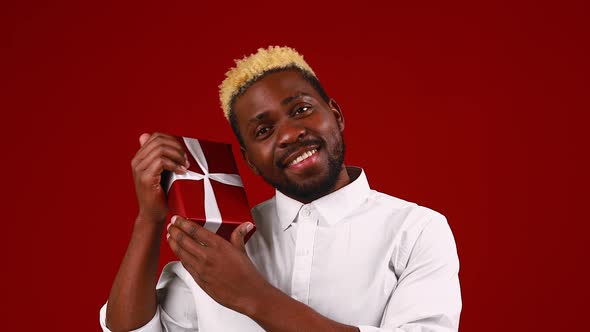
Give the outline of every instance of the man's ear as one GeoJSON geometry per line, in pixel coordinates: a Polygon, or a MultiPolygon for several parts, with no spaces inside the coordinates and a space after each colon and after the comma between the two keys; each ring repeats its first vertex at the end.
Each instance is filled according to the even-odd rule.
{"type": "Polygon", "coordinates": [[[334,99],[330,98],[328,105],[334,114],[335,117],[338,123],[341,132],[344,130],[344,120],[342,112],[339,105],[337,103],[334,99]]]}
{"type": "Polygon", "coordinates": [[[247,150],[244,147],[240,146],[240,151],[242,156],[244,160],[248,166],[252,171],[254,173],[258,176],[260,176],[260,172],[259,171],[254,164],[250,161],[247,150]]]}

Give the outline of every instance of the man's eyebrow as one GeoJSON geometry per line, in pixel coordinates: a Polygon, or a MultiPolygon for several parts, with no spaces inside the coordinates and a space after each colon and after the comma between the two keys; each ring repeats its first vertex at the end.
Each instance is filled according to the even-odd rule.
{"type": "MultiPolygon", "coordinates": [[[[248,125],[250,125],[254,123],[262,121],[269,116],[269,111],[264,111],[257,114],[248,121],[248,125]]],[[[281,101],[281,105],[285,106],[292,102],[292,101],[304,96],[311,96],[307,93],[303,92],[299,92],[294,95],[286,98],[281,101]]]]}
{"type": "Polygon", "coordinates": [[[247,122],[250,124],[254,122],[258,122],[268,116],[269,112],[267,111],[263,111],[265,112],[261,112],[255,115],[256,116],[252,118],[247,122]]]}
{"type": "Polygon", "coordinates": [[[292,102],[294,100],[303,96],[309,96],[309,94],[302,92],[297,93],[297,94],[286,98],[281,101],[281,105],[285,106],[292,102]]]}

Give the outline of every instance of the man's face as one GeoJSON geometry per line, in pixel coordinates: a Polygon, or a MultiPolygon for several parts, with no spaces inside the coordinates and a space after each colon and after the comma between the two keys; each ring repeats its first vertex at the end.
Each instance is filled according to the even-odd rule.
{"type": "Polygon", "coordinates": [[[267,75],[247,89],[245,93],[236,99],[233,108],[244,144],[243,155],[250,168],[267,182],[286,195],[304,202],[311,201],[347,184],[348,176],[343,165],[344,145],[342,134],[344,123],[340,110],[334,102],[326,103],[312,86],[296,71],[284,71],[267,75]]]}

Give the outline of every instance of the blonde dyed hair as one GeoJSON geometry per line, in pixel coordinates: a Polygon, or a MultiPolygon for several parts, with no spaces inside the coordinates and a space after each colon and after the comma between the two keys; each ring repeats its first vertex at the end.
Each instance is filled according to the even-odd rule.
{"type": "Polygon", "coordinates": [[[256,53],[244,57],[243,59],[235,60],[236,65],[227,72],[225,78],[219,87],[219,93],[221,105],[225,116],[229,121],[231,109],[231,104],[236,97],[242,93],[244,89],[270,71],[291,68],[296,68],[317,78],[310,66],[305,61],[302,55],[298,53],[295,49],[287,47],[269,46],[267,49],[259,48],[256,53]]]}

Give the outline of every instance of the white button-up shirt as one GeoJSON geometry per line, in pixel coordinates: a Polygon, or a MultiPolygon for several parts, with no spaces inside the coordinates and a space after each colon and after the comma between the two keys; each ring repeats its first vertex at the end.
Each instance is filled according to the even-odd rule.
{"type": "MultiPolygon", "coordinates": [[[[348,167],[352,182],[339,190],[307,204],[303,204],[277,191],[275,197],[256,206],[252,211],[258,229],[246,245],[248,255],[259,271],[270,283],[292,298],[309,306],[322,315],[335,321],[359,327],[360,331],[457,331],[462,303],[458,276],[459,264],[454,239],[444,216],[432,210],[370,189],[364,172],[357,168],[348,167]]],[[[157,286],[159,306],[153,319],[137,331],[145,332],[216,331],[263,331],[261,327],[248,317],[220,305],[203,292],[179,262],[172,262],[164,268],[157,286]]],[[[100,320],[103,331],[109,331],[105,325],[106,303],[100,311],[100,320]]]]}

